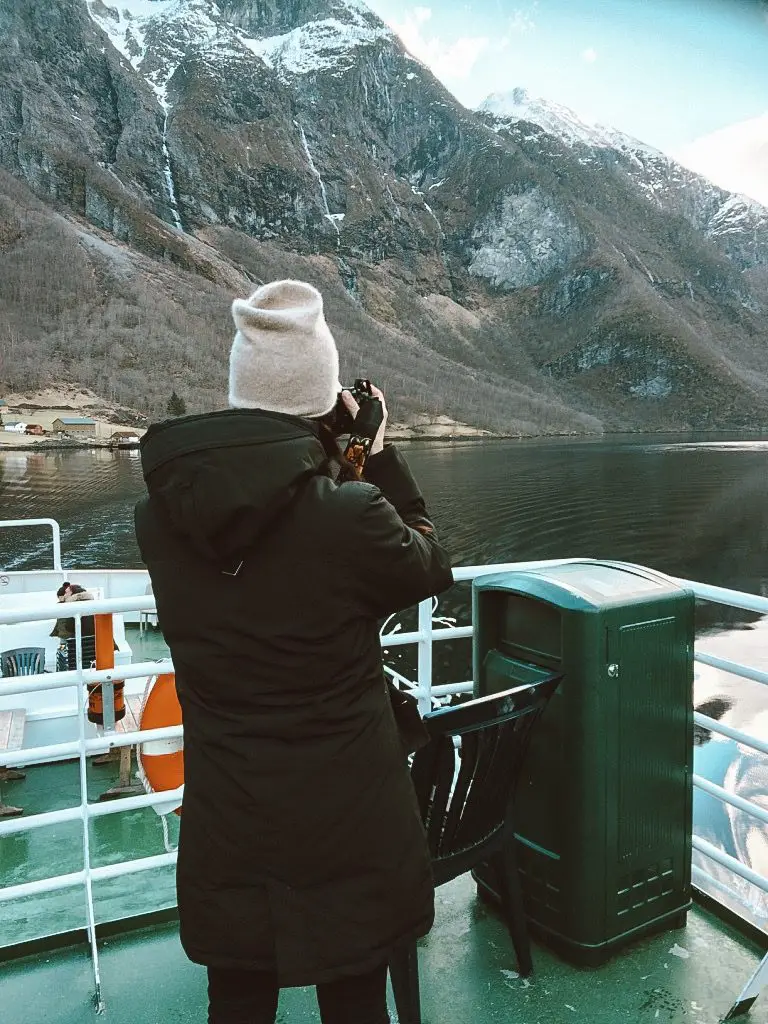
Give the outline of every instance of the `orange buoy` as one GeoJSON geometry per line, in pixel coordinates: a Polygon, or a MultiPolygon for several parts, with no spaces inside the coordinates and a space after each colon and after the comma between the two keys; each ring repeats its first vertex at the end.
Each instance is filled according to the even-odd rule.
{"type": "MultiPolygon", "coordinates": [[[[183,738],[177,738],[147,741],[141,744],[138,750],[138,758],[143,783],[148,791],[157,793],[178,789],[184,782],[183,738]]],[[[139,725],[140,730],[158,729],[182,724],[182,714],[176,691],[174,673],[157,676],[148,685],[144,698],[139,725]]],[[[172,809],[177,814],[181,814],[181,804],[176,807],[164,809],[156,808],[159,814],[166,814],[172,809]]]]}

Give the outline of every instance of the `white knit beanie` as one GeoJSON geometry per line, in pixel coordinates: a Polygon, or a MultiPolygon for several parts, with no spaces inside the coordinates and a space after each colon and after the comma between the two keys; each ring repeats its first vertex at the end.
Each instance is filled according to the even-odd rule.
{"type": "Polygon", "coordinates": [[[233,408],[255,408],[297,416],[320,417],[330,412],[335,407],[339,390],[339,360],[335,341],[324,319],[322,295],[315,288],[304,282],[283,279],[261,287],[247,300],[234,300],[232,312],[237,330],[230,354],[229,405],[233,408]]]}

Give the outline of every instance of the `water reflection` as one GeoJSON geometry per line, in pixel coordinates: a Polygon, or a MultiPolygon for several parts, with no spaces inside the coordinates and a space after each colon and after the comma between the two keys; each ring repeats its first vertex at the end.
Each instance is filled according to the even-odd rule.
{"type": "MultiPolygon", "coordinates": [[[[768,595],[768,560],[766,438],[633,436],[613,439],[421,443],[404,447],[455,564],[478,564],[525,559],[585,556],[636,562],[678,576],[759,594],[768,595]]],[[[43,453],[0,452],[0,518],[53,517],[61,523],[64,565],[78,567],[134,567],[141,565],[133,534],[132,508],[143,488],[138,452],[103,450],[43,453]]],[[[700,648],[733,660],[768,667],[768,617],[706,603],[696,613],[700,648]]],[[[695,686],[696,706],[725,722],[768,739],[767,691],[760,685],[699,665],[695,686]]],[[[768,807],[768,760],[724,739],[697,732],[696,771],[768,807]]],[[[768,843],[763,825],[704,794],[696,793],[696,830],[764,873],[768,873],[768,843]]],[[[42,532],[0,532],[0,569],[50,565],[50,547],[42,532]]],[[[471,678],[470,642],[451,645],[439,644],[434,651],[436,683],[471,678]]],[[[470,587],[463,584],[441,600],[440,611],[466,622],[470,611],[470,587]]],[[[391,651],[396,668],[413,677],[416,653],[399,648],[391,651]]],[[[761,914],[767,909],[749,888],[749,897],[761,914]]]]}

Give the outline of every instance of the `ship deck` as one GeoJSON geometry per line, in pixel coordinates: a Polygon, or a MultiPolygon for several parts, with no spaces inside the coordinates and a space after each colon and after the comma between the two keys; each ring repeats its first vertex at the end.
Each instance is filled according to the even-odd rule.
{"type": "MultiPolygon", "coordinates": [[[[518,978],[511,943],[495,907],[478,898],[472,878],[465,876],[438,890],[436,926],[420,947],[423,1024],[569,1024],[715,1024],[723,1018],[760,961],[764,947],[697,904],[689,915],[687,927],[634,943],[603,967],[585,970],[565,963],[542,945],[534,944],[535,975],[529,979],[518,978]]],[[[198,1024],[206,1019],[206,972],[186,960],[177,937],[173,867],[164,867],[146,873],[101,881],[93,887],[106,1022],[113,1024],[198,1024]]],[[[3,905],[0,914],[0,975],[3,1024],[82,1024],[94,1018],[93,979],[87,944],[82,941],[84,914],[82,889],[32,896],[3,905]]],[[[69,822],[4,837],[0,859],[0,885],[10,885],[76,870],[82,863],[81,824],[69,822]]],[[[91,860],[95,866],[164,852],[161,823],[151,807],[94,819],[90,824],[91,860]]],[[[25,780],[2,785],[5,801],[23,805],[28,815],[70,806],[79,802],[78,762],[30,766],[25,780]]],[[[319,1021],[312,990],[295,989],[282,992],[278,1020],[282,1024],[319,1021]]],[[[89,799],[94,800],[117,781],[118,764],[94,765],[88,765],[89,799]]],[[[136,658],[161,658],[166,650],[160,634],[131,631],[130,641],[136,658]]],[[[763,993],[747,1019],[752,1024],[768,1023],[768,995],[763,993]]],[[[177,823],[171,815],[171,840],[175,842],[177,823]]]]}
{"type": "MultiPolygon", "coordinates": [[[[437,924],[419,949],[424,1024],[486,1024],[506,1022],[518,1024],[669,1024],[714,1024],[723,1017],[759,960],[758,947],[698,906],[690,913],[687,928],[661,934],[634,944],[600,969],[570,967],[540,945],[534,945],[535,975],[528,980],[517,977],[510,940],[496,909],[478,898],[471,877],[465,876],[437,890],[437,924]]],[[[205,970],[187,961],[179,944],[177,926],[170,923],[103,939],[99,945],[106,1020],[114,1024],[198,1024],[206,1019],[205,970]]],[[[87,949],[82,945],[27,956],[1,965],[3,1024],[83,1024],[93,1017],[92,978],[87,949]]],[[[291,989],[281,993],[279,1024],[308,1024],[319,1020],[312,989],[291,989]]],[[[768,1020],[768,1003],[758,1002],[747,1019],[754,1024],[768,1020]]]]}

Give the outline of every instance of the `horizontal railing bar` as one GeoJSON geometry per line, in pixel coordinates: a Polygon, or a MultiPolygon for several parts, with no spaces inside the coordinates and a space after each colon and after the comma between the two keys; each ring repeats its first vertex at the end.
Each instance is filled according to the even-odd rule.
{"type": "Polygon", "coordinates": [[[717,889],[735,901],[740,905],[748,909],[741,896],[734,889],[696,865],[692,865],[691,870],[692,878],[697,880],[700,885],[705,882],[717,889]]]}
{"type": "Polygon", "coordinates": [[[768,893],[768,879],[764,877],[728,854],[718,849],[709,842],[694,835],[692,840],[693,848],[757,887],[762,891],[768,893]]]}
{"type": "Polygon", "coordinates": [[[540,568],[571,564],[591,560],[586,558],[569,558],[565,559],[533,560],[500,564],[492,566],[487,565],[454,567],[453,572],[454,580],[458,582],[471,580],[479,576],[507,572],[533,570],[540,568]]]}
{"type": "Polygon", "coordinates": [[[10,677],[11,681],[7,682],[0,681],[0,696],[10,696],[18,694],[69,688],[83,684],[127,680],[170,673],[174,671],[171,659],[166,658],[160,660],[118,665],[108,669],[82,669],[82,677],[78,670],[70,670],[53,673],[44,673],[35,675],[10,677]]]}
{"type": "Polygon", "coordinates": [[[695,657],[696,661],[732,674],[758,682],[762,684],[768,685],[768,672],[761,670],[712,655],[705,652],[695,651],[695,657]]]}
{"type": "Polygon", "coordinates": [[[760,752],[768,754],[768,743],[700,713],[695,711],[694,720],[697,724],[710,731],[723,735],[760,752]]]}
{"type": "Polygon", "coordinates": [[[86,872],[82,870],[72,873],[6,887],[0,887],[0,903],[32,896],[73,888],[85,883],[86,872]]]}
{"type": "MultiPolygon", "coordinates": [[[[178,725],[127,733],[113,733],[98,737],[87,739],[84,743],[86,754],[100,753],[153,740],[183,738],[183,725],[178,725]]],[[[69,741],[69,742],[38,747],[24,748],[17,751],[3,753],[3,766],[8,767],[33,763],[38,763],[46,759],[61,759],[78,756],[80,749],[80,741],[69,741]]]]}
{"type": "MultiPolygon", "coordinates": [[[[128,812],[149,807],[163,806],[183,799],[183,787],[174,790],[137,795],[132,797],[123,797],[115,801],[87,804],[85,810],[88,818],[93,819],[115,814],[128,812]]],[[[80,805],[53,811],[0,821],[0,838],[7,835],[36,830],[73,821],[82,821],[84,808],[80,805]]]]}
{"type": "MultiPolygon", "coordinates": [[[[404,633],[394,633],[386,634],[380,637],[382,647],[401,646],[418,643],[427,638],[420,632],[415,631],[404,633]]],[[[432,630],[431,634],[433,641],[441,641],[473,637],[475,627],[471,626],[445,627],[432,630]]]]}
{"type": "Polygon", "coordinates": [[[87,805],[88,817],[93,819],[115,814],[168,804],[183,801],[183,786],[177,789],[138,795],[130,797],[123,797],[116,801],[97,803],[87,805]]]}
{"type": "Polygon", "coordinates": [[[49,605],[45,605],[13,609],[0,609],[0,625],[6,625],[29,621],[37,621],[60,618],[65,610],[67,618],[79,618],[96,614],[113,614],[128,611],[146,611],[156,612],[156,600],[153,594],[134,597],[108,598],[68,603],[64,606],[58,602],[53,602],[49,605]]]}
{"type": "Polygon", "coordinates": [[[768,824],[768,810],[765,809],[726,790],[722,787],[698,775],[694,774],[692,778],[694,786],[720,800],[735,807],[768,824]]]}
{"type": "Polygon", "coordinates": [[[79,804],[77,807],[70,807],[54,811],[30,815],[22,817],[0,820],[0,841],[6,836],[27,831],[32,831],[51,826],[67,823],[71,821],[82,821],[82,809],[79,804]]]}
{"type": "Polygon", "coordinates": [[[426,638],[421,632],[414,631],[402,633],[402,632],[386,634],[380,637],[382,647],[401,646],[418,643],[426,638]]]}
{"type": "MultiPolygon", "coordinates": [[[[85,882],[86,872],[81,871],[55,877],[8,887],[0,888],[0,903],[20,898],[73,888],[85,882]]],[[[177,854],[174,852],[92,868],[89,875],[93,881],[101,881],[176,864],[177,854]]]]}
{"type": "Polygon", "coordinates": [[[173,852],[140,859],[92,868],[91,876],[95,882],[156,869],[160,867],[176,865],[177,853],[173,852]]]}
{"type": "Polygon", "coordinates": [[[668,577],[673,581],[693,591],[696,597],[715,603],[727,605],[768,615],[768,598],[757,595],[752,595],[726,588],[700,583],[682,578],[668,577]]]}

